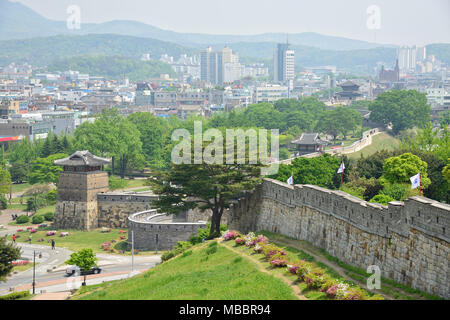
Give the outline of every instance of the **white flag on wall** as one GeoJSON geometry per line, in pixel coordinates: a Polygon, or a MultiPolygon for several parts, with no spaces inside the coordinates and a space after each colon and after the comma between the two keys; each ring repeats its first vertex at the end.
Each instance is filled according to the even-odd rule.
{"type": "Polygon", "coordinates": [[[420,171],[419,173],[410,178],[411,184],[412,184],[411,188],[414,189],[420,186],[420,171]]]}

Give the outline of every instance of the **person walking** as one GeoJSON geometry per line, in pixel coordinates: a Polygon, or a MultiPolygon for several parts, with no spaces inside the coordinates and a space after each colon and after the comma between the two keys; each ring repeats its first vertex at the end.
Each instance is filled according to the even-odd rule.
{"type": "Polygon", "coordinates": [[[56,249],[55,248],[55,243],[54,239],[51,239],[52,250],[56,249]]]}
{"type": "Polygon", "coordinates": [[[16,236],[17,235],[13,234],[12,239],[15,244],[16,241],[16,236]]]}

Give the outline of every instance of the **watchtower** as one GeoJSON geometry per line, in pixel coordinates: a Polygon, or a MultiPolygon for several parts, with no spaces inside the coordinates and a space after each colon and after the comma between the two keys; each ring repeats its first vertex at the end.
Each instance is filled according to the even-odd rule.
{"type": "Polygon", "coordinates": [[[58,193],[55,211],[54,224],[55,228],[63,228],[87,230],[99,227],[98,226],[97,194],[108,191],[108,174],[102,170],[103,165],[110,163],[110,159],[100,158],[86,150],[84,151],[77,151],[69,157],[57,160],[53,164],[63,166],[63,172],[60,173],[58,185],[58,193]]]}

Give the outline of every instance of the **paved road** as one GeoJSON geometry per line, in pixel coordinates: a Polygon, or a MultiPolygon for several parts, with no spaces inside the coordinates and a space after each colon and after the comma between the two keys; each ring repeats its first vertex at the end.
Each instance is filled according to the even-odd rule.
{"type": "MultiPolygon", "coordinates": [[[[32,262],[34,250],[37,254],[36,259],[36,283],[39,288],[46,283],[58,280],[63,280],[55,290],[67,290],[65,286],[67,278],[65,274],[65,269],[64,262],[70,257],[71,251],[66,249],[56,247],[54,251],[48,246],[33,244],[16,243],[22,250],[22,258],[29,258],[32,262]],[[38,253],[42,253],[42,258],[38,257],[38,253]]],[[[99,282],[114,280],[125,277],[131,271],[132,259],[130,256],[123,256],[104,254],[97,254],[98,264],[102,269],[102,273],[96,277],[105,278],[99,282]],[[106,276],[111,273],[114,275],[106,276]]],[[[0,282],[0,295],[8,293],[11,287],[17,289],[26,285],[31,285],[33,277],[33,267],[27,270],[7,278],[7,282],[0,282]]],[[[160,255],[154,255],[150,256],[135,256],[134,264],[135,270],[146,270],[151,268],[161,262],[160,255]]]]}

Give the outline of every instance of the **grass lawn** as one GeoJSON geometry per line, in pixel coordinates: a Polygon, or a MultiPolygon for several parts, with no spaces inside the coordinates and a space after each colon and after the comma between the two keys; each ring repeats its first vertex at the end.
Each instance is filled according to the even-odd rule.
{"type": "Polygon", "coordinates": [[[373,154],[378,151],[385,150],[391,151],[398,147],[399,143],[399,140],[384,132],[381,133],[376,135],[372,137],[372,144],[366,147],[359,151],[353,153],[347,154],[348,157],[356,160],[360,158],[361,154],[365,157],[369,156],[373,154]]]}
{"type": "Polygon", "coordinates": [[[13,193],[22,192],[29,188],[30,187],[32,186],[28,183],[23,183],[21,184],[13,184],[12,187],[12,191],[13,193]]]}
{"type": "Polygon", "coordinates": [[[145,186],[146,179],[127,179],[127,183],[126,188],[134,188],[141,187],[145,186]]]}
{"type": "MultiPolygon", "coordinates": [[[[108,242],[112,240],[119,242],[120,235],[128,235],[119,233],[119,229],[111,229],[111,232],[106,233],[102,233],[100,229],[90,231],[68,230],[57,230],[56,236],[46,236],[46,231],[51,230],[51,226],[32,234],[32,243],[51,246],[49,240],[54,238],[56,247],[65,247],[73,251],[77,251],[84,248],[91,248],[96,253],[105,252],[101,249],[101,245],[105,242],[108,242]],[[67,231],[71,234],[66,237],[59,237],[59,232],[65,232],[67,231]],[[41,238],[45,241],[41,242],[36,241],[41,238]]],[[[20,242],[25,242],[29,235],[28,231],[17,233],[21,236],[15,241],[20,242]]],[[[8,239],[12,239],[12,236],[8,236],[8,239]]]]}
{"type": "MultiPolygon", "coordinates": [[[[113,253],[120,254],[119,250],[125,250],[124,255],[131,255],[131,250],[126,250],[125,241],[120,240],[120,236],[124,236],[127,240],[127,233],[120,233],[119,230],[123,230],[127,231],[127,229],[111,229],[111,232],[102,233],[101,228],[89,231],[71,230],[57,230],[56,236],[46,236],[46,232],[54,229],[50,226],[32,234],[32,243],[51,246],[50,239],[54,239],[56,247],[65,247],[73,251],[77,251],[86,248],[91,248],[96,253],[113,253]],[[114,252],[109,252],[102,250],[101,245],[105,242],[113,242],[111,247],[114,248],[114,252]],[[69,236],[63,237],[59,237],[60,232],[70,232],[69,236]],[[44,241],[41,242],[37,241],[41,237],[44,241]]],[[[25,231],[16,234],[21,236],[15,241],[20,242],[27,242],[29,232],[25,231]]],[[[139,251],[137,255],[153,255],[155,251],[139,251]]],[[[7,238],[12,240],[12,234],[7,238]]],[[[25,224],[19,226],[26,226],[25,224]]]]}
{"type": "Polygon", "coordinates": [[[183,300],[187,299],[200,300],[230,300],[234,299],[239,300],[247,299],[264,300],[293,300],[297,298],[291,287],[278,278],[260,271],[255,263],[239,256],[226,247],[221,245],[210,246],[211,242],[207,242],[193,247],[181,255],[155,267],[147,272],[130,279],[116,281],[93,286],[88,286],[79,290],[72,299],[89,300],[126,300],[130,299],[149,300],[155,299],[168,300],[183,300]]]}
{"type": "MultiPolygon", "coordinates": [[[[41,208],[37,210],[36,215],[42,215],[48,212],[54,212],[55,210],[55,205],[50,205],[41,208]]],[[[26,212],[26,205],[23,205],[15,203],[15,204],[8,205],[8,209],[13,209],[20,210],[26,212]]],[[[30,214],[30,221],[27,223],[19,224],[15,221],[9,222],[8,225],[19,226],[17,227],[24,226],[30,226],[34,225],[31,221],[32,217],[30,214]]],[[[48,221],[44,221],[43,223],[49,223],[48,221]]]]}

